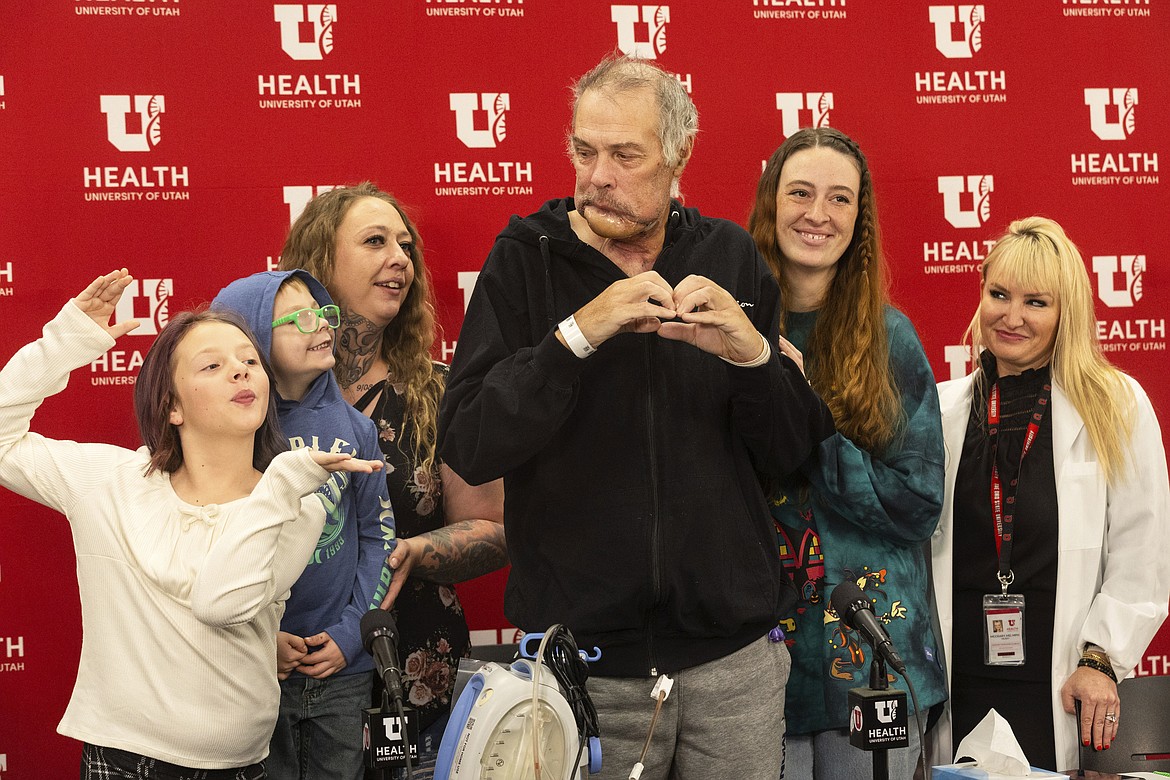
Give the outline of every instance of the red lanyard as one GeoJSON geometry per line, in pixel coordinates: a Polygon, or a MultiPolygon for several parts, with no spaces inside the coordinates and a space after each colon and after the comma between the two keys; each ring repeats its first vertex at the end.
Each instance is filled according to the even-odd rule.
{"type": "Polygon", "coordinates": [[[992,444],[991,505],[995,525],[996,545],[999,558],[999,576],[1001,583],[1009,584],[1014,577],[1010,569],[1015,503],[1023,462],[1039,433],[1039,427],[1051,395],[1051,384],[1044,385],[1029,420],[1020,454],[1020,464],[1015,478],[1011,480],[1008,486],[1010,493],[1006,493],[1000,481],[998,470],[998,454],[1000,414],[1000,402],[998,382],[992,387],[988,405],[988,429],[992,444]]]}

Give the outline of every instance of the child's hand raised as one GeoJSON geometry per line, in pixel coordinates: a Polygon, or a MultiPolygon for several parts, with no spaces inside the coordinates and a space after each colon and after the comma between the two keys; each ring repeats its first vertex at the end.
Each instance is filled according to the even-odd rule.
{"type": "Polygon", "coordinates": [[[92,319],[115,339],[137,328],[140,323],[136,319],[110,325],[109,321],[123,292],[134,278],[123,268],[98,277],[76,296],[72,299],[75,306],[92,319]]]}

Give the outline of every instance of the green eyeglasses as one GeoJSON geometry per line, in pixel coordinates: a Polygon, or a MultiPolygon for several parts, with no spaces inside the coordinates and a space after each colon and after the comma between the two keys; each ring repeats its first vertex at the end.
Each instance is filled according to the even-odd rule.
{"type": "Polygon", "coordinates": [[[336,329],[340,324],[340,311],[339,306],[330,304],[319,308],[303,308],[282,317],[272,322],[272,328],[288,323],[294,323],[299,331],[306,334],[315,333],[319,328],[320,320],[324,320],[330,329],[336,329]]]}

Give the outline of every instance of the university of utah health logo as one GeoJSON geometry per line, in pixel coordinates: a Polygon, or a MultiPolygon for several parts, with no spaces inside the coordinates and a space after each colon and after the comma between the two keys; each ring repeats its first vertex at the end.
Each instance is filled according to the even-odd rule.
{"type": "Polygon", "coordinates": [[[321,60],[333,50],[333,25],[337,17],[335,4],[275,4],[274,9],[274,20],[279,23],[281,34],[281,47],[292,60],[321,60]]]}
{"type": "Polygon", "coordinates": [[[971,175],[967,176],[938,176],[938,192],[943,195],[944,211],[947,220],[954,228],[977,228],[986,223],[990,216],[990,194],[994,188],[993,176],[989,175],[971,175]],[[968,209],[963,207],[964,195],[970,196],[967,200],[971,205],[968,209]]]}
{"type": "Polygon", "coordinates": [[[1084,101],[1090,110],[1090,121],[1092,130],[1100,140],[1123,140],[1133,133],[1135,125],[1134,109],[1138,102],[1138,93],[1136,88],[1084,88],[1084,101]],[[1111,113],[1116,117],[1112,121],[1109,117],[1111,113]]]}
{"type": "Polygon", "coordinates": [[[531,160],[499,159],[504,156],[515,154],[516,144],[506,144],[506,118],[511,106],[510,94],[503,92],[449,92],[449,106],[455,117],[455,134],[464,148],[476,150],[471,159],[434,161],[435,195],[441,197],[451,196],[468,197],[532,194],[533,164],[531,160]]]}
{"type": "Polygon", "coordinates": [[[1093,255],[1091,261],[1097,295],[1108,308],[1097,320],[1097,335],[1101,350],[1105,352],[1142,352],[1167,351],[1167,326],[1165,317],[1150,316],[1149,306],[1141,304],[1145,285],[1143,279],[1147,266],[1147,257],[1143,254],[1093,255]]]}
{"type": "Polygon", "coordinates": [[[160,279],[133,279],[115,307],[115,322],[119,323],[134,319],[138,319],[141,325],[130,334],[137,336],[156,336],[169,320],[168,303],[173,294],[173,279],[168,278],[160,279]]]}
{"type": "Polygon", "coordinates": [[[160,95],[100,95],[101,112],[107,117],[107,138],[114,147],[123,152],[147,152],[157,146],[161,138],[161,115],[165,109],[164,97],[160,95]],[[133,111],[130,109],[133,100],[133,111]]]}
{"type": "Polygon", "coordinates": [[[628,56],[652,60],[666,51],[666,26],[670,19],[670,6],[642,5],[612,5],[611,10],[611,19],[617,26],[619,51],[628,56]],[[647,36],[642,40],[638,40],[639,22],[647,36]]]}
{"type": "MultiPolygon", "coordinates": [[[[1005,70],[989,66],[986,56],[980,54],[981,66],[970,69],[928,70],[915,70],[915,102],[922,105],[1007,103],[1007,82],[1005,70]]],[[[983,23],[985,16],[983,5],[931,5],[928,9],[934,32],[934,42],[936,50],[949,60],[972,60],[983,47],[983,23]]]]}
{"type": "Polygon", "coordinates": [[[154,156],[161,139],[161,116],[165,108],[164,95],[99,95],[99,104],[107,125],[107,141],[119,151],[125,153],[153,152],[148,165],[139,157],[136,165],[103,165],[100,158],[97,165],[84,167],[82,173],[85,201],[127,201],[190,200],[188,167],[154,156]]]}
{"type": "Polygon", "coordinates": [[[810,92],[806,93],[793,92],[789,93],[776,93],[776,107],[782,114],[782,131],[785,139],[802,127],[813,127],[818,128],[830,126],[830,112],[834,107],[833,93],[823,92],[810,92]],[[806,123],[801,121],[802,111],[809,111],[812,120],[806,123]]]}
{"type": "Polygon", "coordinates": [[[1094,255],[1092,259],[1092,265],[1095,276],[1098,296],[1109,308],[1130,308],[1143,297],[1143,276],[1146,269],[1146,255],[1094,255]]]}
{"type": "Polygon", "coordinates": [[[1159,184],[1159,152],[1134,149],[1128,144],[1117,146],[1116,142],[1132,141],[1135,137],[1136,120],[1135,115],[1138,102],[1138,91],[1136,87],[1116,87],[1110,88],[1090,87],[1084,89],[1084,104],[1089,108],[1089,127],[1096,138],[1107,143],[1093,150],[1071,152],[1070,163],[1073,186],[1101,186],[1159,184]]]}
{"type": "Polygon", "coordinates": [[[982,24],[985,14],[983,5],[945,5],[937,6],[931,5],[929,9],[929,17],[935,28],[935,47],[947,58],[970,58],[982,48],[982,24]]]}
{"type": "MultiPolygon", "coordinates": [[[[994,178],[991,174],[959,176],[937,176],[937,190],[942,196],[944,217],[951,227],[963,230],[985,226],[990,216],[990,194],[994,188],[994,178]]],[[[995,239],[973,237],[971,233],[953,233],[948,231],[923,241],[923,271],[927,274],[970,274],[978,272],[988,253],[995,243],[995,239]]],[[[953,357],[948,346],[947,362],[953,364],[953,357]]]]}
{"type": "Polygon", "coordinates": [[[456,135],[466,147],[475,149],[495,147],[506,138],[506,127],[505,116],[510,106],[510,93],[449,93],[449,105],[456,118],[456,135]],[[477,111],[486,114],[486,127],[476,128],[477,111]]]}
{"type": "Polygon", "coordinates": [[[289,210],[290,225],[296,221],[312,198],[323,193],[335,189],[337,185],[292,185],[283,187],[283,193],[284,201],[289,210]]]}
{"type": "MultiPolygon", "coordinates": [[[[257,74],[258,106],[262,109],[324,110],[362,108],[360,74],[354,73],[321,72],[318,66],[305,65],[306,71],[295,73],[277,73],[257,74]]],[[[336,4],[274,4],[273,16],[279,27],[281,48],[294,61],[309,63],[323,61],[327,55],[333,54],[334,44],[333,26],[337,18],[336,4]]]]}

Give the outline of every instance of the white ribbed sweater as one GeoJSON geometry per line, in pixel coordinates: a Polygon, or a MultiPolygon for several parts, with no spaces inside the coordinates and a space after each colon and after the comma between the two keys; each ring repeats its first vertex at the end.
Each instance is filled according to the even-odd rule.
{"type": "Polygon", "coordinates": [[[249,497],[201,508],[179,500],[166,473],[142,476],[149,457],[144,447],[134,451],[110,445],[51,440],[29,432],[30,421],[43,399],[64,389],[71,371],[92,361],[114,345],[110,336],[70,302],[45,328],[43,337],[21,349],[0,372],[0,484],[65,515],[72,528],[82,609],[83,641],[77,680],[58,732],[90,743],[123,749],[191,768],[232,768],[257,762],[266,755],[280,700],[275,665],[275,637],[289,589],[303,570],[321,533],[325,509],[313,493],[329,475],[304,450],[278,455],[249,497]]]}

